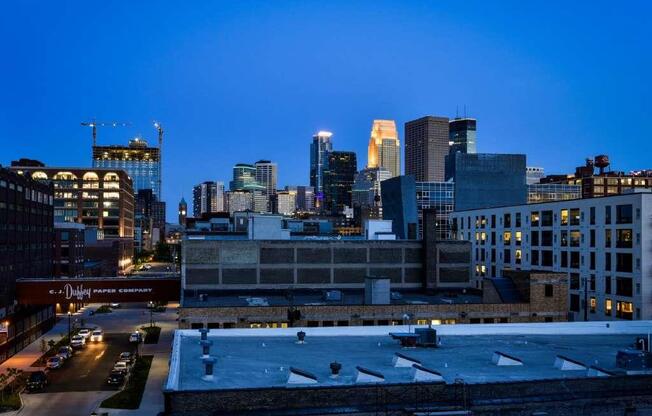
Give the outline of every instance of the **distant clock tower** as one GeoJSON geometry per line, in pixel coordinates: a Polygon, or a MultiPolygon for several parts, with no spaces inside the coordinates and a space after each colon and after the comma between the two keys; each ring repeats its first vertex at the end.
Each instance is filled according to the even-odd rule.
{"type": "Polygon", "coordinates": [[[185,227],[187,214],[187,204],[184,198],[182,197],[181,201],[179,202],[178,209],[178,220],[180,225],[185,227]]]}

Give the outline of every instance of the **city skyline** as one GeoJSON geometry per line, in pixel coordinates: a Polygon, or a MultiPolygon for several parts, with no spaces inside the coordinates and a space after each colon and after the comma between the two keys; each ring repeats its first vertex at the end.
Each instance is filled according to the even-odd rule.
{"type": "Polygon", "coordinates": [[[604,153],[611,155],[616,171],[648,168],[645,156],[651,150],[643,123],[628,123],[632,119],[650,118],[649,83],[644,82],[651,55],[631,48],[650,35],[650,26],[642,23],[650,4],[640,2],[636,16],[601,1],[588,10],[580,5],[528,4],[507,1],[496,6],[472,1],[461,15],[453,3],[403,5],[392,2],[318,5],[313,3],[263,6],[250,14],[248,4],[206,5],[187,10],[171,3],[133,5],[98,5],[97,16],[114,16],[97,20],[75,4],[42,6],[12,5],[1,19],[0,33],[15,40],[6,48],[13,59],[0,70],[3,79],[13,80],[0,90],[0,98],[8,104],[0,118],[0,140],[4,146],[2,165],[21,157],[37,158],[50,166],[90,166],[91,132],[78,124],[89,119],[132,121],[132,127],[98,130],[98,144],[124,144],[139,134],[153,144],[157,135],[150,120],[159,119],[166,127],[163,163],[163,200],[168,201],[168,218],[176,217],[175,206],[182,195],[190,199],[193,185],[211,179],[228,181],[235,162],[269,159],[279,164],[278,187],[309,183],[307,147],[314,132],[322,129],[334,132],[334,148],[354,151],[362,162],[368,145],[369,123],[374,119],[395,119],[401,139],[405,122],[426,115],[467,116],[479,119],[478,152],[528,154],[528,165],[545,167],[547,173],[572,172],[582,158],[604,153]],[[318,30],[311,23],[316,17],[333,23],[336,35],[318,30]],[[368,55],[378,50],[388,57],[380,67],[368,55]],[[113,30],[118,17],[127,30],[113,30]],[[389,28],[381,33],[369,29],[380,26],[389,28]],[[591,25],[576,21],[579,14],[591,25]]]}

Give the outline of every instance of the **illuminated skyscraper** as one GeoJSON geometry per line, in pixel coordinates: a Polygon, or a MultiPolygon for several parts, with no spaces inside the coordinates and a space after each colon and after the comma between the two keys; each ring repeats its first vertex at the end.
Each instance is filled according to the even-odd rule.
{"type": "Polygon", "coordinates": [[[371,135],[368,148],[368,168],[373,168],[382,167],[387,169],[391,173],[391,177],[400,176],[400,143],[394,120],[374,120],[372,127],[371,135]]]}
{"type": "Polygon", "coordinates": [[[126,171],[132,180],[134,194],[143,189],[152,189],[154,195],[161,201],[161,178],[160,147],[150,147],[144,139],[137,137],[129,141],[129,146],[116,145],[100,146],[93,146],[92,150],[93,154],[93,167],[98,168],[103,168],[120,169],[126,171]]]}
{"type": "Polygon", "coordinates": [[[327,166],[329,153],[332,152],[332,143],[331,141],[332,133],[327,131],[320,131],[313,136],[313,140],[310,147],[310,186],[314,187],[314,192],[316,200],[316,207],[321,209],[321,204],[323,199],[324,191],[323,187],[324,183],[324,171],[327,166]]]}

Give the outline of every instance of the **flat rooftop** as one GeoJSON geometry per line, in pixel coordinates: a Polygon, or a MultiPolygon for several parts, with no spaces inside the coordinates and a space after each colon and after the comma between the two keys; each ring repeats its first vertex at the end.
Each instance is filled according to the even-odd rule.
{"type": "Polygon", "coordinates": [[[413,383],[410,367],[393,367],[393,357],[398,353],[420,361],[422,366],[440,373],[447,384],[462,378],[466,383],[480,383],[587,377],[587,370],[561,370],[554,366],[557,356],[561,355],[588,367],[595,366],[608,371],[616,371],[616,354],[618,350],[632,346],[637,335],[646,335],[652,328],[652,321],[634,321],[630,322],[608,322],[517,324],[447,325],[434,326],[442,344],[437,348],[402,348],[397,340],[390,338],[389,333],[414,331],[415,326],[306,328],[272,329],[233,329],[211,330],[207,338],[213,342],[209,354],[216,359],[213,380],[202,379],[205,370],[201,359],[200,334],[197,330],[176,330],[170,368],[166,389],[172,391],[244,389],[253,388],[294,388],[324,386],[343,386],[356,384],[357,366],[382,374],[386,383],[413,383]],[[317,378],[316,384],[287,384],[291,366],[317,378]],[[495,350],[523,361],[520,366],[498,366],[491,361],[495,350]],[[342,369],[338,378],[331,378],[329,364],[334,361],[341,363],[342,369]],[[297,343],[296,332],[302,330],[306,333],[305,344],[297,343]]]}
{"type": "MultiPolygon", "coordinates": [[[[223,290],[217,291],[197,289],[189,289],[184,292],[182,307],[224,307],[297,306],[311,306],[364,305],[364,290],[346,289],[348,290],[334,289],[341,293],[341,298],[332,301],[326,294],[332,290],[307,290],[277,291],[227,291],[223,290]],[[204,300],[199,300],[199,294],[209,294],[204,300]],[[292,294],[291,298],[288,293],[292,294]]],[[[419,305],[428,304],[432,305],[445,304],[477,304],[482,303],[482,296],[468,290],[464,293],[454,290],[431,294],[417,291],[400,291],[392,290],[393,295],[390,300],[392,305],[419,305]]]]}

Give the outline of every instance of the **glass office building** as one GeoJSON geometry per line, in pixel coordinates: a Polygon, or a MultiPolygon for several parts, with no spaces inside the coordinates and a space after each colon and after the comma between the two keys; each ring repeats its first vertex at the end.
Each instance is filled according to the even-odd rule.
{"type": "Polygon", "coordinates": [[[438,239],[448,239],[450,231],[450,216],[453,211],[454,205],[454,183],[450,182],[416,182],[416,197],[418,220],[418,238],[421,239],[423,235],[423,209],[434,209],[436,213],[436,235],[438,239]]]}

